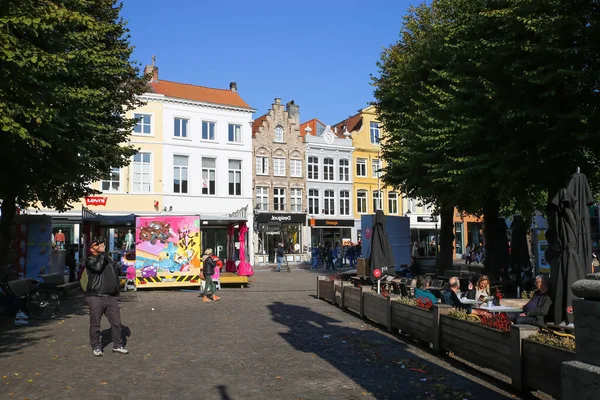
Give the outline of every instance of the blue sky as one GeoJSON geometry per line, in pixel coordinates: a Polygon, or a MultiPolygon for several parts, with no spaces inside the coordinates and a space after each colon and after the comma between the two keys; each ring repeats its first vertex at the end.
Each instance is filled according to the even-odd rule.
{"type": "Polygon", "coordinates": [[[370,75],[378,73],[376,64],[383,48],[397,41],[403,17],[410,5],[420,1],[392,0],[373,0],[369,2],[352,0],[304,0],[296,2],[265,0],[252,1],[232,0],[211,1],[199,0],[125,0],[123,15],[131,32],[131,41],[135,48],[133,59],[145,65],[150,63],[152,55],[156,55],[160,78],[211,87],[228,88],[231,81],[237,81],[239,94],[257,111],[255,118],[265,113],[271,105],[275,97],[281,97],[283,102],[294,100],[300,107],[302,122],[317,117],[326,124],[334,124],[357,112],[373,99],[370,75]]]}

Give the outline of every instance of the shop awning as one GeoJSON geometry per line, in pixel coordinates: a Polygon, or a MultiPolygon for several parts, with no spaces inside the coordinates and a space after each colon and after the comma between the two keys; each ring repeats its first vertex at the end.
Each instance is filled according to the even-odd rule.
{"type": "Polygon", "coordinates": [[[126,226],[135,226],[136,214],[120,215],[111,215],[89,214],[85,213],[82,218],[84,223],[92,223],[96,225],[107,227],[126,226]]]}

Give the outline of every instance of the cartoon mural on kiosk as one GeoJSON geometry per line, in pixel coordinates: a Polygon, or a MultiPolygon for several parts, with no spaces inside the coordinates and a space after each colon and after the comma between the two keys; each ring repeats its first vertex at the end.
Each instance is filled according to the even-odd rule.
{"type": "Polygon", "coordinates": [[[200,282],[199,274],[201,269],[200,246],[200,220],[198,216],[156,216],[152,217],[136,217],[136,235],[135,262],[138,288],[149,287],[182,286],[198,286],[200,282]]]}

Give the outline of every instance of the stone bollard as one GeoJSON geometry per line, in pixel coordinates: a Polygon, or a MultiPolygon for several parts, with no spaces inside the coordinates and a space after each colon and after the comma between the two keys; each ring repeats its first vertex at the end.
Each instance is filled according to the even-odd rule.
{"type": "Polygon", "coordinates": [[[576,361],[564,362],[561,369],[562,398],[566,400],[590,400],[598,398],[600,390],[600,273],[587,275],[586,279],[575,282],[572,286],[573,293],[580,298],[573,301],[576,347],[576,361]]]}

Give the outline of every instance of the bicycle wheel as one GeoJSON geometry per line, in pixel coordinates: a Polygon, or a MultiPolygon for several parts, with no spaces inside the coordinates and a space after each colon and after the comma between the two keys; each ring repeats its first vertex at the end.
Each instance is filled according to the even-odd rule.
{"type": "Polygon", "coordinates": [[[41,289],[35,291],[28,296],[26,303],[28,313],[34,318],[42,320],[45,319],[50,319],[57,314],[60,304],[58,293],[47,289],[41,289]]]}

